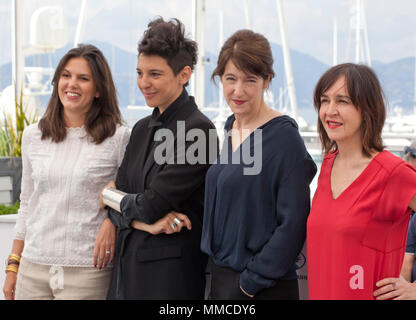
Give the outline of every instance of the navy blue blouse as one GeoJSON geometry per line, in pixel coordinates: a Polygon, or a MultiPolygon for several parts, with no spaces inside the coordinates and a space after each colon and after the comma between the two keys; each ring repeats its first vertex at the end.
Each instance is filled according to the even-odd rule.
{"type": "MultiPolygon", "coordinates": [[[[216,265],[231,268],[240,273],[240,284],[244,290],[250,294],[257,294],[261,289],[274,286],[279,279],[289,280],[297,278],[295,261],[303,246],[306,235],[306,223],[310,208],[310,191],[309,186],[316,173],[316,166],[306,149],[302,139],[299,134],[296,122],[288,116],[279,116],[267,122],[254,132],[233,153],[230,134],[226,135],[220,156],[207,172],[206,183],[204,216],[201,249],[211,257],[216,265]],[[244,160],[244,150],[249,150],[254,159],[261,159],[261,170],[256,174],[247,174],[254,163],[234,163],[230,163],[233,156],[244,160]],[[255,139],[256,131],[261,133],[261,139],[255,139]],[[228,156],[229,163],[225,163],[225,155],[228,156]],[[257,149],[257,155],[253,154],[257,149]]],[[[235,118],[233,114],[228,118],[224,128],[227,134],[231,130],[235,118]]]]}

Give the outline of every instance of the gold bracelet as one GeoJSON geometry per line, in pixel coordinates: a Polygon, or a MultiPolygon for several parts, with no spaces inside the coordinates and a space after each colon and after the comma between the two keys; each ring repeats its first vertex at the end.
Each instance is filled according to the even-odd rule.
{"type": "Polygon", "coordinates": [[[15,260],[7,260],[6,266],[11,265],[11,264],[14,265],[18,266],[21,264],[15,260]]]}
{"type": "Polygon", "coordinates": [[[18,272],[18,267],[15,265],[9,265],[5,268],[7,269],[5,270],[7,274],[7,271],[9,271],[13,272],[17,274],[18,272]]]}
{"type": "Polygon", "coordinates": [[[19,263],[20,263],[21,257],[15,254],[11,254],[8,256],[8,260],[13,260],[18,262],[19,263]]]}

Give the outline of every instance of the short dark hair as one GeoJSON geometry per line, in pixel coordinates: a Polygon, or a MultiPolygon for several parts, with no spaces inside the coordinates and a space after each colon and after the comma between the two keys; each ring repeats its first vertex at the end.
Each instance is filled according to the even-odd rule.
{"type": "MultiPolygon", "coordinates": [[[[385,96],[379,81],[374,71],[370,67],[360,64],[346,63],[344,64],[336,65],[325,72],[320,79],[317,84],[314,91],[314,103],[315,109],[319,112],[321,105],[321,96],[342,76],[344,76],[348,93],[353,105],[360,110],[362,118],[361,129],[361,135],[363,146],[363,154],[369,157],[373,150],[381,152],[384,148],[382,140],[382,131],[386,116],[385,96]]],[[[338,148],[335,141],[331,140],[328,136],[323,125],[318,115],[318,131],[324,153],[335,152],[338,148]]]]}
{"type": "Polygon", "coordinates": [[[58,94],[58,83],[63,70],[71,58],[82,58],[86,60],[91,70],[92,76],[96,89],[99,94],[99,98],[94,98],[92,105],[86,115],[84,126],[87,133],[92,139],[93,143],[99,144],[109,137],[113,136],[117,129],[117,125],[121,125],[121,114],[118,105],[117,95],[110,68],[104,56],[100,50],[92,45],[79,44],[77,48],[73,48],[66,53],[60,61],[57,67],[52,81],[53,89],[51,97],[44,115],[38,125],[42,133],[42,140],[49,138],[56,143],[63,141],[66,137],[66,127],[63,115],[63,106],[58,94]]]}
{"type": "Polygon", "coordinates": [[[222,47],[219,54],[216,68],[212,74],[212,81],[217,76],[221,77],[224,73],[226,65],[230,59],[237,68],[247,73],[254,74],[263,78],[264,79],[272,79],[275,75],[273,68],[273,57],[271,48],[268,40],[262,35],[249,30],[239,30],[228,38],[222,47]]]}
{"type": "Polygon", "coordinates": [[[188,66],[193,70],[197,62],[198,54],[198,47],[196,42],[190,39],[185,36],[185,30],[184,26],[178,19],[174,18],[169,21],[165,21],[160,16],[148,24],[148,28],[144,33],[143,37],[139,43],[138,48],[138,54],[149,55],[156,55],[164,58],[172,69],[175,76],[185,67],[188,66]]]}

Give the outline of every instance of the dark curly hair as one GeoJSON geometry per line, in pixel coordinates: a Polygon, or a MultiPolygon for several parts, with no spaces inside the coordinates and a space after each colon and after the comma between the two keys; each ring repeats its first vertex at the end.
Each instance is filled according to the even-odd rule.
{"type": "Polygon", "coordinates": [[[86,115],[84,126],[87,133],[94,143],[99,144],[109,137],[113,136],[116,131],[117,126],[122,123],[121,114],[118,105],[117,93],[109,65],[102,52],[96,47],[92,45],[79,44],[78,47],[70,49],[63,57],[60,61],[57,67],[52,81],[53,89],[45,114],[39,122],[38,126],[42,133],[41,140],[50,138],[57,143],[63,141],[66,137],[67,132],[63,114],[63,106],[58,94],[58,83],[62,73],[69,60],[73,58],[82,58],[86,60],[91,70],[92,77],[95,83],[96,89],[99,93],[99,98],[94,99],[91,107],[86,115]]]}
{"type": "MultiPolygon", "coordinates": [[[[193,70],[197,62],[198,50],[197,43],[191,39],[186,37],[184,26],[178,19],[174,18],[169,21],[165,21],[160,16],[148,24],[148,28],[144,33],[143,37],[139,43],[138,48],[138,54],[149,55],[157,55],[165,59],[170,67],[171,67],[175,76],[186,66],[188,66],[193,70]]],[[[185,86],[189,84],[186,82],[185,86]]]]}

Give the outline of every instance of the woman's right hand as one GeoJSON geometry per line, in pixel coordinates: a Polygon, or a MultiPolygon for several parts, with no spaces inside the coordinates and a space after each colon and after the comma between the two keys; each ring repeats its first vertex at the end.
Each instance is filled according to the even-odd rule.
{"type": "MultiPolygon", "coordinates": [[[[15,292],[17,277],[17,273],[16,273],[12,271],[6,271],[6,277],[3,288],[3,292],[6,300],[14,300],[15,298],[15,292]]],[[[21,257],[23,251],[24,245],[24,240],[13,239],[13,243],[11,253],[11,255],[18,256],[16,257],[21,257]]],[[[15,260],[17,259],[15,258],[11,258],[9,255],[8,259],[15,260]]]]}
{"type": "Polygon", "coordinates": [[[136,220],[132,221],[131,226],[135,229],[144,231],[154,235],[161,234],[161,233],[170,234],[181,232],[182,228],[185,227],[190,231],[192,227],[191,222],[188,217],[184,214],[172,211],[165,216],[154,223],[150,225],[136,220]],[[181,222],[177,223],[178,219],[181,222]]]}
{"type": "Polygon", "coordinates": [[[102,196],[103,191],[108,188],[112,188],[116,189],[116,186],[114,181],[110,181],[101,191],[99,194],[99,206],[101,209],[105,209],[106,206],[103,201],[102,196]]]}
{"type": "Polygon", "coordinates": [[[15,292],[17,277],[17,273],[11,271],[7,271],[6,275],[5,284],[4,282],[3,292],[6,300],[14,300],[15,298],[15,292]]]}

